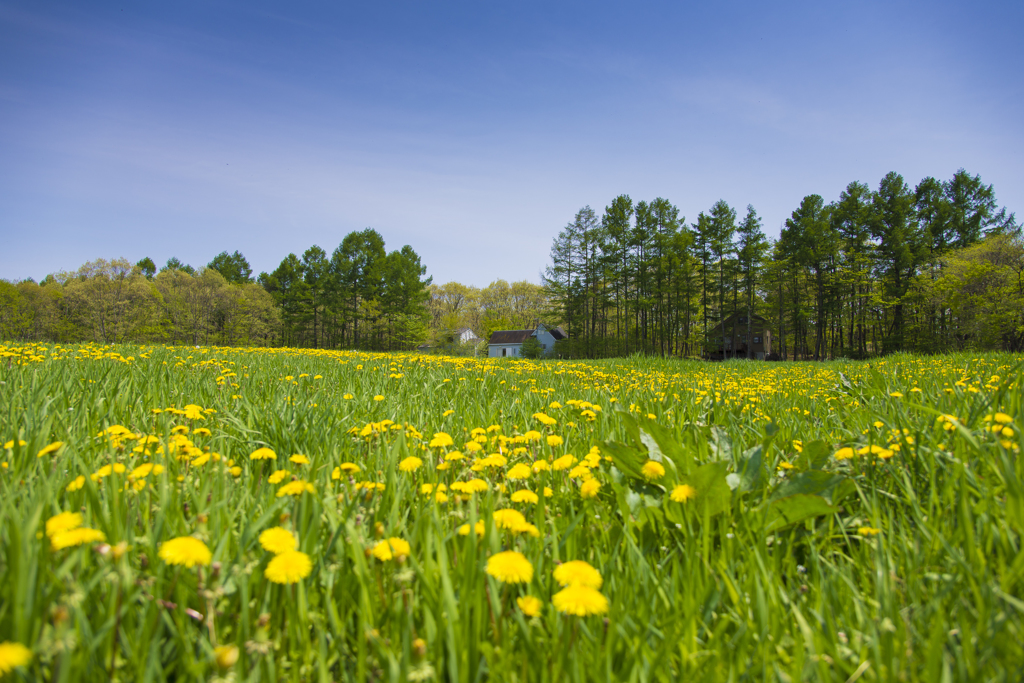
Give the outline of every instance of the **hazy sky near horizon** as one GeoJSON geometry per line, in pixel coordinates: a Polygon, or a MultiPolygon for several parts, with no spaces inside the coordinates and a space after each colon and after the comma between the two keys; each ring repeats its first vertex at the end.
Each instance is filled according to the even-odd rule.
{"type": "Polygon", "coordinates": [[[875,187],[888,171],[898,171],[912,187],[927,175],[947,180],[961,167],[994,185],[998,204],[1024,215],[1024,76],[1024,3],[1016,2],[571,2],[421,2],[325,3],[288,2],[59,3],[0,0],[0,279],[36,278],[101,257],[152,258],[159,266],[172,256],[199,267],[223,250],[243,252],[257,273],[317,243],[330,254],[347,233],[370,226],[382,234],[389,250],[410,244],[435,280],[484,286],[495,279],[539,281],[554,236],[586,204],[599,212],[623,192],[636,200],[666,197],[691,222],[721,197],[738,209],[753,204],[772,237],[806,194],[819,194],[831,202],[854,179],[875,187]]]}

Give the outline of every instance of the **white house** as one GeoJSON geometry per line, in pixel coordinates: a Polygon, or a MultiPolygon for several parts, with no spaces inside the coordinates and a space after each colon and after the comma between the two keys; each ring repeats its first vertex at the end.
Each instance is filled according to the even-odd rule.
{"type": "Polygon", "coordinates": [[[521,357],[521,349],[523,342],[532,337],[536,338],[544,350],[545,354],[549,354],[553,352],[556,341],[566,338],[565,333],[558,327],[548,329],[542,324],[538,324],[535,329],[495,331],[491,335],[488,345],[488,357],[521,357]]]}
{"type": "Polygon", "coordinates": [[[465,344],[472,343],[479,343],[481,340],[470,327],[464,327],[455,330],[454,339],[455,343],[461,343],[465,344]]]}

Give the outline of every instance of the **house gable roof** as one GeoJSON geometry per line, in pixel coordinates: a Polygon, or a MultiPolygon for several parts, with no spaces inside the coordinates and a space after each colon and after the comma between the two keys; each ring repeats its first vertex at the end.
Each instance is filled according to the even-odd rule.
{"type": "Polygon", "coordinates": [[[520,344],[535,334],[535,329],[527,329],[525,330],[513,330],[497,331],[493,332],[489,340],[489,344],[520,344]]]}

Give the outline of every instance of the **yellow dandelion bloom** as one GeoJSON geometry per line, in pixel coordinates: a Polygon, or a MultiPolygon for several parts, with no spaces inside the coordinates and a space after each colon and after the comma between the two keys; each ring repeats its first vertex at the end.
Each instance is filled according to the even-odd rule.
{"type": "Polygon", "coordinates": [[[592,474],[590,468],[590,466],[585,463],[580,463],[571,469],[568,475],[570,479],[577,479],[577,478],[585,480],[592,478],[592,474]]]}
{"type": "Polygon", "coordinates": [[[269,581],[280,584],[294,584],[310,575],[312,568],[312,562],[308,555],[300,551],[290,550],[276,555],[268,564],[264,574],[269,581]]]}
{"type": "Polygon", "coordinates": [[[345,462],[340,465],[339,468],[342,472],[353,473],[357,473],[361,471],[361,469],[359,466],[349,462],[345,462]]]}
{"type": "Polygon", "coordinates": [[[288,483],[281,487],[276,493],[276,497],[282,497],[286,495],[299,496],[306,492],[315,493],[315,488],[312,484],[302,480],[297,480],[288,483]]]}
{"type": "Polygon", "coordinates": [[[670,496],[672,501],[684,503],[696,497],[697,493],[696,489],[688,484],[681,484],[676,486],[675,486],[670,496]]]}
{"type": "Polygon", "coordinates": [[[168,564],[184,566],[190,568],[196,565],[209,565],[212,558],[212,554],[208,547],[200,540],[190,536],[183,536],[165,542],[160,545],[158,556],[168,564]]]}
{"type": "Polygon", "coordinates": [[[164,471],[164,466],[152,463],[146,463],[133,469],[129,475],[131,478],[138,479],[143,479],[151,474],[158,475],[164,471]]]}
{"type": "Polygon", "coordinates": [[[553,577],[562,586],[581,585],[597,590],[602,586],[603,580],[599,571],[587,562],[580,560],[572,560],[559,565],[553,572],[553,577]]]}
{"type": "Polygon", "coordinates": [[[80,475],[70,482],[66,488],[67,492],[73,492],[79,490],[84,487],[85,478],[84,475],[80,475]]]}
{"type": "Polygon", "coordinates": [[[451,436],[443,432],[435,433],[428,445],[431,448],[446,448],[454,445],[454,442],[451,436]]]}
{"type": "Polygon", "coordinates": [[[275,485],[279,483],[286,477],[290,474],[288,470],[277,470],[271,474],[268,478],[268,483],[275,485]]]}
{"type": "Polygon", "coordinates": [[[542,412],[537,413],[533,414],[533,418],[537,420],[543,424],[549,426],[557,424],[557,420],[549,416],[542,412]]]}
{"type": "Polygon", "coordinates": [[[514,530],[527,523],[522,513],[513,509],[500,509],[493,512],[493,518],[495,522],[495,527],[503,529],[514,530]]]}
{"type": "Polygon", "coordinates": [[[592,478],[587,480],[581,485],[580,490],[581,497],[588,499],[596,497],[601,487],[601,483],[596,479],[592,478]]]}
{"type": "Polygon", "coordinates": [[[419,469],[423,463],[422,459],[414,456],[409,456],[401,461],[399,464],[399,470],[403,472],[413,472],[419,469]]]}
{"type": "Polygon", "coordinates": [[[377,402],[382,401],[384,400],[384,396],[379,394],[374,396],[373,400],[377,402]]]}
{"type": "Polygon", "coordinates": [[[487,574],[504,583],[529,583],[533,576],[533,566],[525,556],[515,551],[503,551],[492,556],[487,560],[486,570],[487,574]]]}
{"type": "Polygon", "coordinates": [[[607,612],[609,607],[607,598],[595,589],[579,584],[573,584],[552,596],[552,603],[559,612],[579,616],[583,616],[603,614],[607,612]]]}
{"type": "Polygon", "coordinates": [[[380,541],[371,549],[371,554],[379,560],[383,562],[389,561],[395,558],[402,558],[411,554],[411,548],[408,542],[400,538],[393,537],[388,539],[380,541]]]}
{"type": "Polygon", "coordinates": [[[277,454],[271,449],[266,447],[261,447],[250,454],[250,460],[277,460],[277,454]]]}
{"type": "Polygon", "coordinates": [[[541,433],[535,430],[529,430],[522,435],[526,441],[539,441],[542,437],[541,433]]]}
{"type": "Polygon", "coordinates": [[[292,532],[279,526],[273,527],[262,532],[259,537],[260,544],[263,549],[275,554],[279,554],[290,551],[294,551],[298,549],[298,540],[292,532]]]}
{"type": "Polygon", "coordinates": [[[204,427],[193,429],[192,433],[193,435],[202,436],[211,436],[212,434],[211,430],[204,427]]]}
{"type": "Polygon", "coordinates": [[[549,471],[551,467],[549,462],[545,460],[539,460],[533,463],[532,470],[535,473],[539,473],[545,471],[549,471]]]}
{"type": "Polygon", "coordinates": [[[43,448],[38,452],[37,457],[44,457],[44,456],[57,451],[65,444],[61,441],[57,441],[48,445],[43,448]]]}
{"type": "Polygon", "coordinates": [[[515,503],[525,503],[534,504],[538,502],[539,498],[537,494],[531,491],[525,489],[514,492],[511,497],[511,501],[515,503]]]}
{"type": "Polygon", "coordinates": [[[845,447],[841,448],[835,452],[834,456],[837,460],[852,459],[856,454],[852,447],[845,447]]]}
{"type": "Polygon", "coordinates": [[[877,535],[881,532],[879,529],[867,526],[862,527],[858,528],[858,534],[862,536],[872,536],[877,535]]]}
{"type": "Polygon", "coordinates": [[[78,527],[70,530],[55,534],[51,538],[51,545],[54,550],[58,550],[90,543],[103,542],[106,538],[102,531],[84,527],[78,527]]]}
{"type": "Polygon", "coordinates": [[[32,657],[31,651],[21,643],[6,641],[0,644],[0,676],[5,675],[16,668],[25,666],[31,661],[32,657]]]}
{"type": "Polygon", "coordinates": [[[238,660],[239,656],[239,650],[237,646],[233,645],[224,645],[214,648],[215,660],[219,668],[227,670],[234,667],[238,660]]]}
{"type": "Polygon", "coordinates": [[[47,537],[52,537],[57,534],[77,528],[82,525],[83,519],[81,513],[66,511],[49,518],[46,522],[45,527],[47,537]]]}
{"type": "Polygon", "coordinates": [[[574,465],[578,460],[572,454],[567,454],[554,460],[550,467],[555,471],[560,471],[568,469],[574,465]]]}
{"type": "Polygon", "coordinates": [[[649,460],[641,467],[641,472],[646,479],[650,481],[655,481],[665,476],[665,467],[660,463],[653,460],[649,460]]]}
{"type": "Polygon", "coordinates": [[[531,617],[535,617],[540,614],[543,604],[541,600],[533,596],[526,596],[518,597],[515,601],[525,616],[531,617]]]}
{"type": "Polygon", "coordinates": [[[302,465],[310,463],[309,459],[306,455],[302,454],[294,454],[288,458],[291,462],[302,465]]]}
{"type": "MultiPolygon", "coordinates": [[[[486,527],[483,521],[478,521],[474,526],[477,536],[482,537],[486,531],[486,527]]],[[[469,523],[461,525],[458,529],[458,535],[465,536],[469,535],[471,528],[469,523]]]]}

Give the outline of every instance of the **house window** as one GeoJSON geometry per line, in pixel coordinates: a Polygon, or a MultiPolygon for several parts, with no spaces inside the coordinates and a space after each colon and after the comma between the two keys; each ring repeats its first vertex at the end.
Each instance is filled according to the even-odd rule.
{"type": "Polygon", "coordinates": [[[740,317],[742,318],[739,318],[738,322],[742,324],[745,324],[747,321],[745,317],[740,317]]]}
{"type": "Polygon", "coordinates": [[[754,337],[753,338],[753,343],[757,344],[761,343],[761,338],[760,336],[756,336],[754,337]]]}
{"type": "Polygon", "coordinates": [[[507,348],[503,347],[502,350],[502,355],[503,357],[507,355],[507,348]]]}

